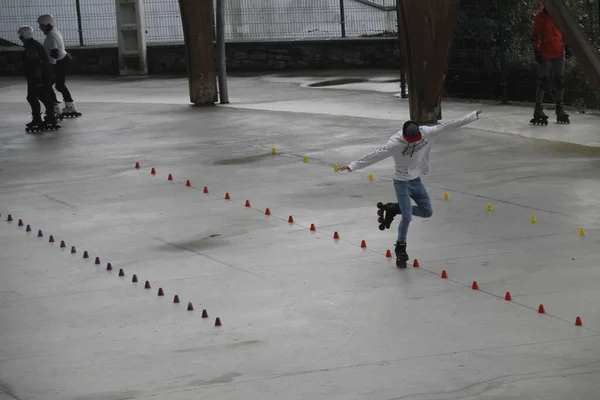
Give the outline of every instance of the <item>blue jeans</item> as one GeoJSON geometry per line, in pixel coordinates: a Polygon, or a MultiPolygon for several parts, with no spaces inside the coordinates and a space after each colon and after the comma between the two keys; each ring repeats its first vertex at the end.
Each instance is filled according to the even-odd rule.
{"type": "Polygon", "coordinates": [[[429,195],[420,178],[407,181],[399,181],[394,179],[394,185],[398,202],[402,215],[398,230],[398,237],[397,241],[405,244],[409,227],[413,215],[424,218],[432,217],[433,211],[429,195]],[[413,206],[411,202],[411,197],[417,205],[413,206]]]}

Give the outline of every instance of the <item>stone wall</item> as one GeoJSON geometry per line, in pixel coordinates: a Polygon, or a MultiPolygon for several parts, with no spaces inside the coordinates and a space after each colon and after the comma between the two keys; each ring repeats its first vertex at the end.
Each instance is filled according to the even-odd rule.
{"type": "MultiPolygon", "coordinates": [[[[348,39],[272,42],[227,42],[226,47],[228,71],[260,71],[273,70],[346,68],[353,69],[357,68],[398,69],[400,60],[398,40],[393,38],[354,38],[348,39]]],[[[118,75],[117,46],[69,47],[73,60],[70,70],[70,74],[95,74],[118,75]]],[[[148,46],[149,74],[186,74],[185,47],[181,44],[148,46]]],[[[21,74],[20,58],[21,49],[0,49],[0,75],[12,75],[21,74]]]]}

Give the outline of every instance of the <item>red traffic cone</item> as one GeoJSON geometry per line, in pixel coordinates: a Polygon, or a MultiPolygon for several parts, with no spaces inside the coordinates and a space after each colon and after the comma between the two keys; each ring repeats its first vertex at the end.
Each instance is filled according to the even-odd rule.
{"type": "Polygon", "coordinates": [[[65,248],[66,246],[66,242],[65,244],[64,240],[61,240],[60,248],[65,248]]]}
{"type": "Polygon", "coordinates": [[[288,223],[294,223],[294,221],[293,216],[290,215],[288,219],[288,223]]]}
{"type": "Polygon", "coordinates": [[[75,254],[76,253],[76,249],[75,246],[72,246],[71,250],[71,254],[75,254]]]}
{"type": "Polygon", "coordinates": [[[145,289],[150,289],[151,287],[150,283],[149,281],[145,281],[145,289]]]}
{"type": "Polygon", "coordinates": [[[335,231],[333,236],[333,240],[334,239],[336,240],[340,238],[339,235],[340,234],[336,231],[335,231]]]}
{"type": "Polygon", "coordinates": [[[88,252],[86,251],[84,251],[83,258],[85,259],[89,258],[88,252]]]}
{"type": "Polygon", "coordinates": [[[251,207],[251,205],[249,201],[250,200],[246,200],[245,205],[245,207],[251,207]]]}
{"type": "Polygon", "coordinates": [[[171,181],[173,180],[172,174],[169,174],[168,176],[168,180],[171,181]]]}
{"type": "Polygon", "coordinates": [[[545,309],[543,304],[540,304],[538,309],[538,313],[545,313],[545,309]]]}
{"type": "Polygon", "coordinates": [[[121,268],[119,271],[119,276],[122,277],[125,275],[124,272],[123,268],[122,270],[121,268]]]}
{"type": "Polygon", "coordinates": [[[578,315],[576,318],[575,325],[578,326],[583,326],[583,324],[581,319],[578,315]]]}
{"type": "Polygon", "coordinates": [[[38,234],[37,237],[43,237],[43,233],[42,230],[38,230],[38,234]]]}
{"type": "Polygon", "coordinates": [[[132,278],[132,282],[135,283],[139,282],[138,281],[138,279],[135,273],[132,278]]]}
{"type": "Polygon", "coordinates": [[[209,317],[206,309],[203,309],[202,314],[202,318],[207,318],[209,317]]]}
{"type": "Polygon", "coordinates": [[[152,168],[151,170],[151,174],[154,175],[156,175],[156,171],[155,168],[152,168]]]}
{"type": "Polygon", "coordinates": [[[194,309],[193,304],[190,302],[189,302],[187,307],[187,311],[193,311],[194,309]]]}
{"type": "Polygon", "coordinates": [[[159,288],[158,293],[157,295],[160,296],[164,296],[164,293],[162,288],[159,288]]]}
{"type": "Polygon", "coordinates": [[[140,165],[139,162],[136,162],[135,167],[136,169],[140,169],[140,165]]]}
{"type": "Polygon", "coordinates": [[[208,188],[205,186],[203,190],[203,193],[208,194],[209,192],[208,188]]]}
{"type": "Polygon", "coordinates": [[[415,258],[413,263],[413,267],[417,268],[420,267],[420,263],[419,263],[418,259],[415,258]]]}
{"type": "Polygon", "coordinates": [[[49,243],[54,243],[54,240],[53,235],[50,235],[49,239],[49,243]]]}
{"type": "Polygon", "coordinates": [[[180,303],[180,301],[178,295],[174,295],[174,298],[173,303],[180,303]]]}
{"type": "Polygon", "coordinates": [[[265,215],[271,215],[270,209],[268,208],[266,208],[265,213],[265,215]]]}
{"type": "Polygon", "coordinates": [[[101,264],[99,257],[96,257],[95,260],[95,264],[97,265],[101,264]]]}
{"type": "Polygon", "coordinates": [[[191,187],[191,181],[189,180],[186,181],[186,186],[189,187],[191,187]]]}
{"type": "Polygon", "coordinates": [[[107,271],[111,271],[113,269],[111,263],[107,263],[106,269],[107,271]]]}
{"type": "Polygon", "coordinates": [[[225,199],[227,200],[231,200],[231,197],[229,193],[227,192],[225,195],[225,199]]]}
{"type": "Polygon", "coordinates": [[[219,317],[217,317],[215,321],[215,326],[222,326],[221,321],[219,317]]]}
{"type": "Polygon", "coordinates": [[[12,222],[13,220],[12,216],[11,215],[10,213],[7,217],[7,222],[12,222]]]}
{"type": "Polygon", "coordinates": [[[442,279],[447,279],[448,277],[446,270],[443,270],[441,276],[442,279]]]}
{"type": "Polygon", "coordinates": [[[392,258],[393,257],[392,254],[391,250],[389,248],[386,253],[386,257],[388,258],[392,258]]]}
{"type": "Polygon", "coordinates": [[[316,229],[315,225],[311,223],[310,230],[311,231],[316,231],[316,229]]]}
{"type": "Polygon", "coordinates": [[[20,220],[19,218],[18,225],[20,227],[24,226],[24,224],[21,218],[20,220]]]}
{"type": "Polygon", "coordinates": [[[30,225],[27,225],[26,228],[26,232],[31,232],[31,228],[30,225]]]}
{"type": "Polygon", "coordinates": [[[512,301],[512,297],[510,292],[507,291],[505,295],[505,300],[508,301],[512,301]]]}
{"type": "Polygon", "coordinates": [[[363,240],[361,242],[361,248],[366,248],[367,246],[366,242],[367,241],[363,240]]]}
{"type": "Polygon", "coordinates": [[[479,290],[479,287],[477,281],[473,281],[472,288],[474,290],[479,290]]]}

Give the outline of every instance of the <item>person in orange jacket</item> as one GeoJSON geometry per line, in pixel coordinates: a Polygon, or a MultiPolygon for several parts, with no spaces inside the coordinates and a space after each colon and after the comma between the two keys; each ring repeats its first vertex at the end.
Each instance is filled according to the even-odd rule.
{"type": "Polygon", "coordinates": [[[543,112],[542,103],[545,91],[547,91],[552,70],[554,74],[556,110],[557,122],[564,122],[569,123],[569,115],[565,112],[563,103],[564,85],[564,70],[565,58],[571,58],[571,53],[569,47],[565,45],[562,34],[556,26],[541,0],[542,9],[535,15],[532,38],[534,50],[535,60],[539,64],[538,81],[536,93],[536,101],[534,113],[531,123],[542,123],[547,124],[548,116],[543,112]]]}

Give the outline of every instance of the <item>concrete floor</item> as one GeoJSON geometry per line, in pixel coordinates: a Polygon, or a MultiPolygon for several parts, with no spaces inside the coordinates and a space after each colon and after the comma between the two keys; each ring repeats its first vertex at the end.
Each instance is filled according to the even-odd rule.
{"type": "Polygon", "coordinates": [[[70,79],[70,87],[84,117],[63,122],[62,131],[37,135],[25,134],[24,125],[30,118],[23,80],[3,78],[0,83],[0,399],[89,400],[112,399],[400,399],[423,400],[478,399],[600,400],[600,229],[600,137],[597,116],[573,114],[571,125],[529,126],[531,108],[444,101],[444,120],[482,108],[481,120],[438,139],[432,155],[432,174],[424,179],[433,199],[434,215],[430,220],[414,219],[409,234],[408,254],[421,265],[399,271],[385,254],[395,241],[397,219],[391,230],[379,231],[375,203],[393,200],[391,159],[351,174],[334,172],[333,166],[349,162],[383,144],[408,116],[408,102],[382,83],[394,73],[367,72],[380,81],[358,87],[310,88],[309,83],[336,77],[335,73],[229,78],[230,105],[205,108],[189,107],[186,79],[70,79]],[[513,301],[503,300],[508,290],[513,301]],[[574,325],[579,315],[584,326],[574,325]]]}

